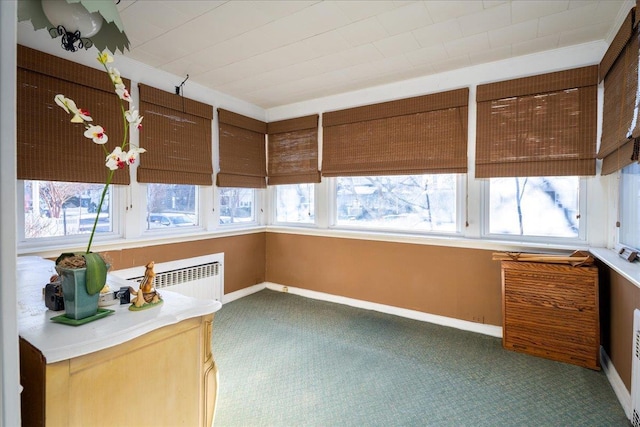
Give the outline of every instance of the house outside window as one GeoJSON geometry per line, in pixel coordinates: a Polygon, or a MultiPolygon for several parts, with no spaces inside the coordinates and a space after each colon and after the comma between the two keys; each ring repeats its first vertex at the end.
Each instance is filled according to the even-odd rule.
{"type": "MultiPolygon", "coordinates": [[[[91,233],[92,228],[97,214],[97,208],[104,186],[100,184],[91,184],[71,182],[23,180],[24,206],[23,214],[24,224],[24,240],[29,240],[64,237],[91,233]]],[[[114,229],[114,213],[112,209],[112,187],[109,187],[98,221],[96,233],[112,233],[114,229]]]]}
{"type": "Polygon", "coordinates": [[[230,187],[219,189],[219,194],[220,216],[219,223],[223,225],[240,224],[255,223],[256,219],[255,214],[255,190],[251,188],[241,188],[230,187]]]}
{"type": "Polygon", "coordinates": [[[369,176],[365,177],[336,177],[336,225],[341,226],[408,231],[454,233],[458,231],[457,216],[457,174],[427,174],[420,175],[369,176]]]}

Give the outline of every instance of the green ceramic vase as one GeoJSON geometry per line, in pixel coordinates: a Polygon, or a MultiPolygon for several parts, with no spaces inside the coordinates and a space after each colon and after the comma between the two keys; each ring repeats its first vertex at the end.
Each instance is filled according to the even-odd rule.
{"type": "Polygon", "coordinates": [[[86,268],[73,269],[61,268],[57,267],[58,273],[61,279],[61,283],[63,294],[65,313],[66,317],[78,320],[93,316],[97,313],[99,296],[101,294],[98,292],[93,295],[89,295],[86,288],[86,268]]]}

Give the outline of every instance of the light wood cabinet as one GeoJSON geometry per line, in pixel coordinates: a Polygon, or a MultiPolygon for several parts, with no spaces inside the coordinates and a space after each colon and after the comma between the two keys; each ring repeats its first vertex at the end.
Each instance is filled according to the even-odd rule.
{"type": "Polygon", "coordinates": [[[22,418],[24,426],[211,426],[217,397],[217,369],[213,359],[211,344],[213,314],[192,318],[152,331],[137,338],[103,350],[49,364],[40,351],[24,339],[20,339],[21,384],[24,388],[22,395],[22,418]]]}
{"type": "Polygon", "coordinates": [[[599,322],[598,271],[594,266],[575,267],[568,265],[510,261],[502,261],[503,317],[503,344],[504,348],[558,361],[570,363],[592,369],[599,370],[600,327],[599,322]]]}

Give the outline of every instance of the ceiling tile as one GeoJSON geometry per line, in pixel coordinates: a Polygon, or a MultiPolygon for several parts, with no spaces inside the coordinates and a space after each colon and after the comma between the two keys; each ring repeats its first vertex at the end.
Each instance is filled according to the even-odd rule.
{"type": "Polygon", "coordinates": [[[566,11],[540,18],[539,23],[539,36],[544,36],[559,33],[563,31],[575,29],[584,26],[588,26],[598,22],[598,18],[596,14],[597,10],[597,5],[590,5],[584,7],[566,10],[566,11]]]}
{"type": "Polygon", "coordinates": [[[510,45],[509,45],[499,47],[487,50],[482,50],[475,52],[470,52],[469,55],[470,63],[473,65],[496,61],[511,57],[511,52],[512,50],[510,45]]]}
{"type": "Polygon", "coordinates": [[[346,16],[353,22],[359,21],[396,8],[400,6],[392,1],[371,1],[367,3],[367,7],[362,7],[362,0],[342,0],[340,1],[335,1],[337,7],[341,9],[346,16]]]}
{"type": "Polygon", "coordinates": [[[513,1],[511,5],[512,13],[512,20],[514,24],[529,20],[562,12],[569,9],[569,0],[539,0],[535,1],[519,0],[517,1],[513,1]]]}
{"type": "Polygon", "coordinates": [[[353,46],[356,46],[373,42],[379,40],[388,36],[389,34],[376,17],[372,17],[361,21],[350,24],[336,30],[341,36],[353,46]]]}
{"type": "Polygon", "coordinates": [[[414,66],[422,66],[426,64],[432,64],[435,62],[441,61],[449,59],[449,55],[442,44],[438,44],[431,46],[427,47],[417,50],[410,52],[404,54],[405,58],[414,66]]]}
{"type": "Polygon", "coordinates": [[[410,32],[383,39],[373,43],[376,48],[386,57],[392,57],[407,52],[420,49],[420,46],[411,33],[410,32]]]}
{"type": "Polygon", "coordinates": [[[513,56],[519,56],[539,52],[546,50],[555,49],[558,47],[559,38],[559,34],[552,34],[552,35],[541,37],[528,41],[516,43],[512,44],[512,52],[513,56]]]}
{"type": "Polygon", "coordinates": [[[468,55],[464,55],[458,57],[452,58],[444,61],[438,62],[433,64],[434,71],[438,73],[453,70],[458,68],[462,68],[467,67],[471,65],[468,55]]]}
{"type": "Polygon", "coordinates": [[[480,50],[489,49],[489,41],[487,33],[481,33],[475,35],[444,43],[446,49],[450,57],[456,57],[480,50]]]}
{"type": "Polygon", "coordinates": [[[334,30],[308,38],[307,38],[300,42],[305,48],[314,52],[318,56],[323,56],[339,52],[354,47],[349,43],[348,43],[338,30],[334,30]]]}
{"type": "Polygon", "coordinates": [[[519,23],[508,27],[490,31],[488,33],[490,45],[493,48],[509,45],[516,43],[528,41],[536,38],[537,35],[538,23],[537,19],[519,23]]]}
{"type": "Polygon", "coordinates": [[[421,46],[425,47],[443,43],[445,41],[449,41],[459,39],[463,37],[458,21],[454,19],[449,21],[436,23],[413,31],[413,35],[421,46]]]}
{"type": "Polygon", "coordinates": [[[460,17],[467,14],[478,12],[483,10],[483,4],[481,1],[473,0],[461,1],[439,0],[435,1],[431,0],[427,0],[424,2],[430,16],[434,22],[439,22],[446,21],[460,17]]]}
{"type": "Polygon", "coordinates": [[[394,35],[413,30],[433,23],[423,3],[421,2],[415,2],[388,12],[377,15],[377,18],[390,35],[394,35]]]}
{"type": "Polygon", "coordinates": [[[504,4],[498,6],[483,10],[479,12],[459,17],[458,20],[463,36],[468,36],[507,26],[511,24],[511,9],[509,4],[504,4]]]}
{"type": "Polygon", "coordinates": [[[600,39],[607,33],[609,25],[607,24],[597,24],[592,26],[569,30],[560,34],[558,46],[561,47],[584,43],[600,39]]]}

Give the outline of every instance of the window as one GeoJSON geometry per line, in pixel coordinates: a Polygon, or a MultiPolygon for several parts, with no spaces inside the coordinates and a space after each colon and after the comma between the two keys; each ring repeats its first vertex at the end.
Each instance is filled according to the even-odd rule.
{"type": "Polygon", "coordinates": [[[630,165],[623,168],[621,172],[620,189],[620,219],[619,242],[624,245],[636,249],[640,249],[640,164],[635,162],[630,165]]]}
{"type": "Polygon", "coordinates": [[[255,222],[255,193],[254,189],[248,188],[220,188],[220,224],[233,224],[255,222]]]}
{"type": "Polygon", "coordinates": [[[291,223],[311,224],[315,222],[314,184],[291,184],[289,185],[282,185],[276,186],[276,222],[291,223]]]}
{"type": "Polygon", "coordinates": [[[147,184],[147,230],[156,229],[167,229],[181,227],[195,226],[199,224],[198,207],[198,187],[194,185],[166,184],[147,184]]]}
{"type": "Polygon", "coordinates": [[[404,230],[431,231],[452,233],[457,231],[457,174],[435,174],[431,175],[412,175],[353,177],[336,177],[336,199],[337,213],[336,224],[342,226],[356,226],[404,230]]]}
{"type": "MultiPolygon", "coordinates": [[[[77,235],[91,232],[96,216],[97,208],[104,186],[100,184],[87,184],[71,182],[24,180],[24,239],[33,239],[77,235]]],[[[112,199],[110,187],[104,201],[98,221],[96,233],[109,233],[113,231],[112,199]]]]}
{"type": "Polygon", "coordinates": [[[488,205],[489,227],[489,233],[505,235],[574,238],[579,238],[580,178],[572,176],[564,177],[536,177],[492,178],[489,182],[489,201],[488,205]]]}

